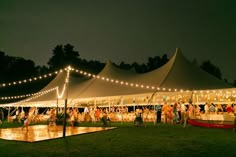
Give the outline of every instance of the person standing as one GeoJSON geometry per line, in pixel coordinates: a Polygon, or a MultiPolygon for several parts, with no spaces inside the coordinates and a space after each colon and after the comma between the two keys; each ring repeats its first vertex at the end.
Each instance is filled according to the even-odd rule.
{"type": "Polygon", "coordinates": [[[23,124],[24,122],[22,129],[22,131],[25,127],[28,132],[29,121],[28,116],[29,115],[25,114],[23,124]]]}
{"type": "Polygon", "coordinates": [[[162,108],[160,104],[159,104],[157,105],[156,106],[156,123],[161,123],[161,118],[162,110],[161,112],[162,108]]]}
{"type": "Polygon", "coordinates": [[[175,124],[179,123],[179,114],[177,105],[179,104],[175,103],[173,107],[173,124],[175,124]]]}

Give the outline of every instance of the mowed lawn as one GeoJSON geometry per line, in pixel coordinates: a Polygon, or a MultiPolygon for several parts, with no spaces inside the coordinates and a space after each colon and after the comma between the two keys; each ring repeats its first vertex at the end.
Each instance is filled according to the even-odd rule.
{"type": "MultiPolygon", "coordinates": [[[[62,138],[32,143],[4,140],[0,139],[0,157],[14,156],[17,157],[29,157],[33,156],[38,157],[45,157],[50,156],[55,157],[59,156],[64,157],[64,156],[71,157],[142,157],[157,157],[161,156],[168,157],[181,157],[186,156],[190,157],[211,156],[229,157],[236,156],[236,133],[231,129],[215,129],[195,127],[188,125],[185,129],[180,125],[171,126],[164,124],[153,125],[153,123],[145,123],[146,126],[141,128],[134,127],[132,123],[112,123],[112,126],[116,126],[117,128],[113,130],[79,135],[62,138]]],[[[95,126],[89,123],[84,123],[80,126],[95,126]]],[[[100,126],[100,122],[94,125],[100,126]]]]}

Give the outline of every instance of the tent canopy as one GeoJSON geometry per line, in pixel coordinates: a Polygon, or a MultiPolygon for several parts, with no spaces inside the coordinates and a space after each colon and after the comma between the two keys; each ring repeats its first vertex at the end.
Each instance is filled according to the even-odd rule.
{"type": "Polygon", "coordinates": [[[82,78],[75,75],[67,75],[66,71],[61,72],[44,88],[40,91],[45,91],[54,88],[58,87],[58,92],[57,94],[57,90],[52,91],[44,95],[26,102],[23,104],[30,103],[40,103],[57,102],[57,95],[63,92],[64,87],[67,77],[69,77],[68,87],[63,96],[60,100],[66,99],[66,96],[69,100],[82,99],[104,97],[114,97],[143,94],[148,93],[150,94],[155,93],[158,87],[163,88],[175,90],[176,88],[179,92],[180,89],[187,90],[201,90],[220,89],[224,89],[231,88],[231,86],[204,71],[187,60],[182,54],[179,48],[177,48],[173,56],[165,65],[150,72],[139,74],[132,71],[124,70],[117,67],[109,61],[106,64],[102,71],[98,74],[99,78],[97,77],[87,78],[89,77],[82,78]],[[151,87],[155,87],[154,91],[151,87]],[[149,88],[145,88],[148,86],[149,88]]]}

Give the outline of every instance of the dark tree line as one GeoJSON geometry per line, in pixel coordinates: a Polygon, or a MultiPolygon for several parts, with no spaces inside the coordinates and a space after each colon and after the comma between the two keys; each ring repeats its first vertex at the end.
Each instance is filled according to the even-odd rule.
{"type": "MultiPolygon", "coordinates": [[[[0,83],[10,82],[28,78],[45,74],[59,69],[64,68],[68,65],[83,70],[93,73],[97,74],[102,70],[105,65],[106,64],[99,61],[82,59],[78,51],[74,50],[74,46],[68,44],[65,45],[57,45],[52,51],[52,57],[48,59],[47,66],[36,66],[32,60],[27,60],[23,58],[19,57],[14,57],[6,55],[5,53],[0,51],[0,83]]],[[[137,62],[131,63],[133,64],[128,64],[122,61],[117,66],[121,68],[121,69],[132,70],[136,71],[138,73],[143,73],[151,71],[167,63],[169,59],[165,53],[162,57],[158,56],[150,57],[147,59],[147,63],[138,64],[137,62]]],[[[24,85],[22,93],[18,90],[18,86],[4,88],[0,88],[0,96],[4,96],[18,94],[16,95],[29,93],[36,92],[42,88],[48,83],[50,82],[52,78],[46,79],[39,81],[24,85]]],[[[208,60],[203,62],[200,66],[202,69],[220,79],[222,79],[222,75],[220,69],[208,60]]],[[[233,85],[236,86],[236,80],[234,80],[233,85]]],[[[192,63],[197,64],[196,59],[192,63]]],[[[228,80],[224,79],[226,82],[228,80]]]]}

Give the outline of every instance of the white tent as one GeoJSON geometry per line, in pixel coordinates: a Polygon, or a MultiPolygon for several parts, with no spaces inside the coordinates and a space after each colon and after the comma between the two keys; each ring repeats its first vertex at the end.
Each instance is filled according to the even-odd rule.
{"type": "Polygon", "coordinates": [[[194,91],[200,90],[203,91],[215,90],[234,91],[234,89],[223,81],[218,79],[197,67],[186,59],[178,48],[177,48],[175,53],[171,59],[163,66],[150,72],[142,74],[138,74],[134,72],[120,69],[109,61],[107,63],[103,70],[97,76],[79,71],[88,76],[94,76],[83,78],[74,76],[73,73],[77,70],[72,70],[70,75],[65,71],[60,72],[57,77],[44,88],[40,91],[49,91],[47,90],[58,88],[58,90],[53,90],[41,96],[24,102],[19,104],[28,106],[37,104],[40,106],[54,106],[57,104],[63,104],[65,99],[67,98],[70,105],[80,105],[83,103],[97,103],[97,101],[102,101],[106,104],[110,104],[111,99],[117,102],[123,101],[124,97],[129,98],[126,103],[132,104],[134,99],[145,99],[144,103],[148,103],[147,100],[157,95],[156,102],[164,96],[168,95],[170,99],[176,100],[179,94],[191,97],[194,91]],[[67,90],[63,90],[65,85],[65,80],[69,80],[67,86],[67,90]],[[59,99],[56,98],[64,91],[64,95],[59,99]],[[182,91],[186,91],[186,93],[182,93],[182,91]]]}

